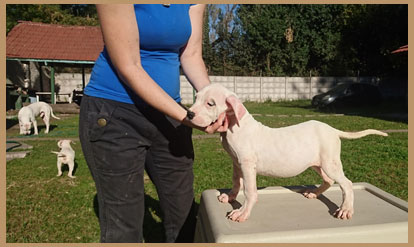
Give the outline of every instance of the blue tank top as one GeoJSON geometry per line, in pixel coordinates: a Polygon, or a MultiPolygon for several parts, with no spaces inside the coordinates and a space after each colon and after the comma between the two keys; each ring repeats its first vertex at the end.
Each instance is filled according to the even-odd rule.
{"type": "MultiPolygon", "coordinates": [[[[189,16],[189,9],[190,5],[178,4],[165,5],[159,4],[135,4],[134,7],[139,30],[141,63],[144,69],[155,82],[169,95],[177,102],[181,102],[180,93],[180,64],[179,57],[180,51],[186,44],[191,34],[191,24],[189,16]]],[[[142,104],[143,102],[117,75],[108,55],[105,46],[96,61],[92,71],[90,80],[84,90],[85,95],[98,97],[133,104],[142,104]]]]}

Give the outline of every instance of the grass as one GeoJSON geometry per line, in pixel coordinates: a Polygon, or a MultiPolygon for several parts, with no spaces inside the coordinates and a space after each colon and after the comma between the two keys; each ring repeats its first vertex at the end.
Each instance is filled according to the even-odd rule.
{"type": "MultiPolygon", "coordinates": [[[[39,117],[37,118],[38,130],[38,136],[31,135],[23,136],[19,134],[18,120],[16,116],[10,116],[6,121],[8,127],[7,132],[7,138],[20,138],[23,140],[29,140],[35,138],[44,138],[42,137],[49,138],[73,138],[78,137],[78,122],[79,120],[78,115],[68,114],[63,115],[55,114],[62,119],[58,120],[51,118],[50,123],[49,133],[47,134],[44,133],[45,127],[43,120],[39,117]]],[[[33,128],[32,133],[33,135],[33,128]]]]}
{"type": "MultiPolygon", "coordinates": [[[[10,243],[39,243],[43,242],[58,243],[82,243],[99,242],[99,229],[95,186],[84,159],[79,141],[72,145],[76,153],[76,179],[67,178],[67,168],[62,177],[57,177],[56,155],[49,152],[57,149],[57,138],[77,137],[77,115],[63,116],[61,120],[53,120],[52,124],[54,127],[48,135],[40,133],[38,137],[19,137],[25,143],[33,146],[31,153],[25,159],[17,159],[7,162],[6,240],[10,243]],[[49,138],[55,137],[56,141],[49,138]]],[[[343,140],[341,155],[346,176],[353,182],[368,182],[404,200],[408,200],[408,133],[390,133],[389,137],[370,136],[355,140],[343,140]]],[[[358,116],[351,115],[337,116],[320,112],[307,107],[310,101],[267,103],[260,104],[249,102],[245,104],[250,113],[287,115],[291,117],[275,117],[257,116],[256,119],[271,127],[280,127],[313,119],[319,120],[344,130],[359,130],[367,128],[388,129],[408,129],[407,123],[398,119],[393,120],[370,116],[368,111],[358,116]]],[[[211,138],[194,138],[194,146],[196,158],[194,164],[194,185],[196,201],[199,204],[202,191],[214,188],[231,188],[232,162],[222,147],[218,135],[211,138]]],[[[144,237],[146,242],[162,242],[164,237],[160,209],[155,187],[146,176],[145,180],[146,206],[144,225],[144,237]]],[[[318,184],[322,181],[314,171],[308,170],[298,176],[291,178],[273,178],[258,176],[257,183],[258,187],[318,184]]],[[[7,130],[7,137],[18,137],[18,129],[14,127],[7,130]]],[[[44,124],[38,119],[39,126],[44,124]]]]}
{"type": "Polygon", "coordinates": [[[67,168],[62,177],[57,177],[56,158],[55,154],[50,153],[51,150],[59,150],[55,141],[25,141],[25,143],[33,146],[33,150],[27,158],[13,160],[7,163],[7,219],[6,223],[7,231],[7,242],[96,242],[99,237],[99,228],[94,210],[95,186],[84,160],[79,143],[72,145],[76,153],[76,179],[67,178],[67,168]]]}

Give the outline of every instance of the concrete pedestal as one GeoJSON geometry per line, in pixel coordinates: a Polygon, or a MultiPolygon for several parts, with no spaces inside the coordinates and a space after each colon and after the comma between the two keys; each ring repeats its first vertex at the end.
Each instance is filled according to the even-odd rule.
{"type": "Polygon", "coordinates": [[[258,189],[259,197],[250,217],[246,222],[240,223],[229,220],[225,216],[234,208],[238,208],[244,201],[243,193],[239,193],[236,202],[223,204],[218,201],[219,190],[207,190],[202,193],[201,204],[199,209],[195,240],[197,242],[236,243],[336,243],[408,243],[408,203],[367,183],[354,183],[355,200],[354,204],[355,212],[352,220],[341,220],[331,216],[342,203],[342,194],[338,185],[333,186],[317,199],[307,199],[300,192],[306,187],[270,187],[258,189]]]}

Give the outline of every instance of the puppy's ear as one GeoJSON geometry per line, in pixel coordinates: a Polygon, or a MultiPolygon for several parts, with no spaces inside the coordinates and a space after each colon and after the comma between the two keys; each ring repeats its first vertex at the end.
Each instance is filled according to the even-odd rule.
{"type": "Polygon", "coordinates": [[[232,110],[228,111],[227,115],[232,115],[233,112],[236,120],[236,122],[239,126],[239,120],[243,117],[246,112],[246,110],[240,100],[235,95],[231,95],[226,98],[226,103],[229,108],[232,110]]]}
{"type": "Polygon", "coordinates": [[[59,146],[57,147],[61,147],[62,145],[63,140],[59,140],[57,145],[59,146]]]}

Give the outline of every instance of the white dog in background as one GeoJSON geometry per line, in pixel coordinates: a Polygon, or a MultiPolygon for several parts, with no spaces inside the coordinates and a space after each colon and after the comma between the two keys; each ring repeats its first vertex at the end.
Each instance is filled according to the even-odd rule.
{"type": "Polygon", "coordinates": [[[195,125],[205,127],[216,121],[221,113],[225,112],[229,122],[227,132],[221,134],[222,144],[233,160],[233,187],[229,194],[221,194],[218,199],[224,203],[234,201],[241,188],[244,190],[245,202],[241,208],[233,210],[228,216],[233,221],[243,222],[249,218],[252,209],[258,198],[256,183],[256,174],[278,177],[291,177],[300,174],[310,166],[319,173],[323,180],[323,184],[316,189],[307,191],[303,194],[308,198],[315,198],[325,191],[336,181],[342,190],[343,198],[342,204],[335,213],[336,217],[342,219],[350,219],[354,211],[353,205],[354,195],[351,181],[345,177],[340,159],[341,143],[340,138],[354,139],[373,134],[387,137],[387,134],[376,130],[366,130],[352,133],[338,130],[324,123],[313,120],[282,128],[270,128],[256,121],[249,113],[235,94],[219,84],[213,84],[204,88],[197,93],[196,103],[189,109],[196,114],[192,120],[195,125]]]}
{"type": "Polygon", "coordinates": [[[75,178],[76,177],[72,175],[74,167],[75,152],[71,147],[70,143],[73,142],[70,140],[60,140],[58,143],[58,147],[62,149],[58,152],[52,151],[50,152],[57,154],[57,166],[58,172],[57,176],[61,176],[62,174],[62,164],[67,164],[69,168],[68,176],[71,178],[75,178]]]}
{"type": "Polygon", "coordinates": [[[50,120],[50,116],[56,119],[60,119],[53,114],[53,110],[51,106],[44,102],[37,102],[21,108],[18,114],[19,124],[20,130],[20,134],[25,135],[29,135],[31,132],[31,126],[33,123],[34,133],[36,135],[38,135],[38,131],[36,117],[40,116],[43,120],[46,126],[45,134],[49,132],[50,120]]]}

